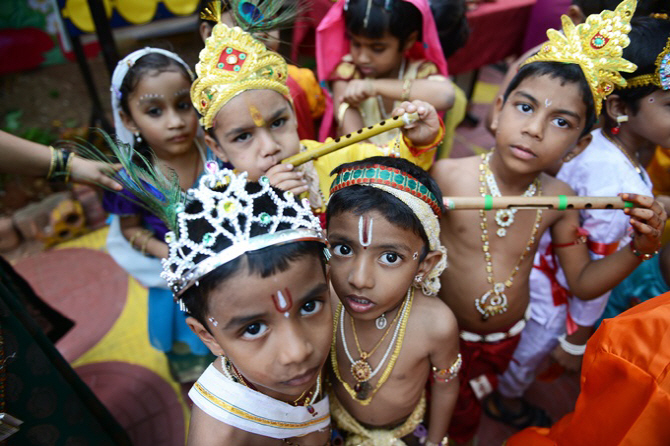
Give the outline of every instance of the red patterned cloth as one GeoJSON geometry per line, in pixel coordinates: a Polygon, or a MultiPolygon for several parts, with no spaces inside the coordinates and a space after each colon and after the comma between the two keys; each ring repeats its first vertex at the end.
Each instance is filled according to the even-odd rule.
{"type": "Polygon", "coordinates": [[[475,394],[469,381],[484,374],[494,390],[497,386],[497,375],[502,374],[507,368],[520,338],[520,334],[495,343],[473,342],[460,340],[460,350],[463,362],[459,375],[460,385],[458,399],[452,417],[449,430],[449,437],[459,443],[464,443],[470,440],[475,434],[479,425],[482,411],[481,403],[475,394]]]}

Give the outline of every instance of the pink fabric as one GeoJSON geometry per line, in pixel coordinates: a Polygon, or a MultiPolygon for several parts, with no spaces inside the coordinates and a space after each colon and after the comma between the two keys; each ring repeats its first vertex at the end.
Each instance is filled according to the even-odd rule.
{"type": "MultiPolygon", "coordinates": [[[[324,82],[343,58],[349,51],[349,42],[346,36],[346,30],[344,18],[344,6],[345,0],[338,0],[330,9],[317,28],[316,38],[317,73],[319,81],[324,82]]],[[[405,0],[412,4],[419,10],[423,17],[422,30],[423,42],[417,42],[409,51],[407,55],[411,60],[429,60],[436,64],[441,75],[448,75],[447,63],[438,38],[437,28],[427,0],[405,0]]],[[[333,119],[333,106],[332,99],[328,93],[325,113],[323,117],[319,138],[322,141],[331,134],[333,119]]]]}

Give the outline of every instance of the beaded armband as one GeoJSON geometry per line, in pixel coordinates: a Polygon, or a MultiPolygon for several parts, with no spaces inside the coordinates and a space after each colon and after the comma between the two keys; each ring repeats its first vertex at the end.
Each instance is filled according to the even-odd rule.
{"type": "Polygon", "coordinates": [[[432,368],[433,373],[433,377],[435,381],[440,382],[447,383],[456,377],[462,365],[462,357],[460,353],[457,356],[457,357],[451,366],[447,369],[439,369],[434,366],[432,368]]]}
{"type": "Polygon", "coordinates": [[[587,243],[588,239],[589,232],[585,229],[579,226],[576,230],[576,239],[571,242],[565,243],[553,243],[550,245],[554,248],[560,248],[587,243]]]}

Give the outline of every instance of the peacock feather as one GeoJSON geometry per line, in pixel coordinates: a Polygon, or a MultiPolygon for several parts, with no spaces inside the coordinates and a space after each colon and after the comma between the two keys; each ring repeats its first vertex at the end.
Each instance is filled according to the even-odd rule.
{"type": "MultiPolygon", "coordinates": [[[[177,174],[172,170],[168,177],[158,168],[154,158],[148,159],[128,145],[115,140],[104,131],[98,129],[98,131],[118,162],[124,168],[118,172],[111,168],[113,160],[96,146],[84,140],[76,141],[67,141],[66,144],[78,155],[84,158],[106,163],[110,165],[109,176],[122,185],[125,190],[131,193],[133,198],[124,193],[124,197],[137,203],[162,220],[169,229],[178,233],[177,220],[177,214],[183,209],[185,198],[180,186],[177,174]]],[[[120,193],[100,184],[98,185],[116,193],[120,193]]]]}
{"type": "Polygon", "coordinates": [[[273,30],[286,28],[291,26],[295,18],[297,11],[298,0],[220,0],[211,2],[201,15],[203,19],[219,22],[222,11],[231,11],[238,26],[250,34],[266,32],[273,30]]]}

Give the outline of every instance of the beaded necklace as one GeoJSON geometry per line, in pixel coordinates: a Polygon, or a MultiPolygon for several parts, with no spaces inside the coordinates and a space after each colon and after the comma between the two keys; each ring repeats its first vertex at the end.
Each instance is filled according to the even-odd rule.
{"type": "MultiPolygon", "coordinates": [[[[489,317],[506,312],[508,308],[508,304],[507,297],[505,293],[506,288],[511,287],[515,276],[518,272],[522,262],[531,250],[532,246],[535,242],[542,216],[542,209],[537,209],[535,222],[529,239],[526,246],[507,279],[503,282],[495,282],[493,268],[492,257],[490,251],[488,232],[488,223],[485,210],[479,211],[482,222],[480,226],[482,230],[482,248],[486,264],[487,278],[488,283],[494,287],[479,298],[475,299],[475,308],[481,314],[482,320],[486,321],[489,317]]],[[[482,154],[482,161],[479,166],[480,174],[480,192],[482,196],[486,195],[485,173],[488,168],[488,157],[482,154]]],[[[536,185],[537,195],[542,196],[541,183],[538,177],[534,182],[536,185]]]]}
{"type": "MultiPolygon", "coordinates": [[[[506,229],[514,223],[514,218],[517,211],[516,207],[511,209],[500,209],[496,211],[495,220],[499,227],[496,232],[498,237],[504,237],[508,233],[506,229]]],[[[502,195],[497,184],[495,177],[489,166],[489,162],[492,152],[489,152],[484,159],[484,176],[491,196],[496,197],[501,197],[502,195]]],[[[534,181],[528,186],[528,189],[521,195],[525,197],[535,196],[537,189],[536,181],[534,181]]]]}
{"type": "MultiPolygon", "coordinates": [[[[330,356],[333,372],[338,380],[353,399],[363,406],[369,405],[376,393],[387,380],[391,373],[401,350],[414,296],[414,288],[410,287],[406,300],[401,311],[400,321],[396,328],[390,345],[395,345],[387,366],[375,386],[371,387],[367,381],[363,382],[358,382],[353,389],[343,380],[339,370],[339,365],[337,359],[336,345],[337,341],[337,325],[333,333],[330,356]]],[[[353,366],[354,361],[350,354],[346,345],[346,340],[344,336],[342,313],[343,313],[343,308],[341,303],[339,303],[334,317],[335,324],[340,324],[340,330],[342,334],[342,339],[346,354],[353,366]]],[[[385,362],[391,350],[390,346],[379,366],[385,362]]]]}

